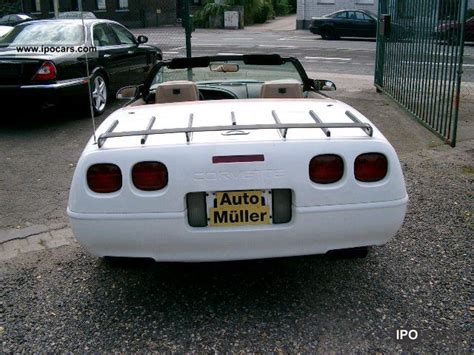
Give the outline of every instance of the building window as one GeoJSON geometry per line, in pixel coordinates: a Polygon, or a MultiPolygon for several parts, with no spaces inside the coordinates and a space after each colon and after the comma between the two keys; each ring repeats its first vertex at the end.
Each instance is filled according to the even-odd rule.
{"type": "Polygon", "coordinates": [[[33,0],[32,2],[32,6],[33,12],[41,12],[41,0],[33,0]]]}
{"type": "Polygon", "coordinates": [[[318,0],[317,3],[320,4],[335,4],[335,0],[318,0]]]}
{"type": "Polygon", "coordinates": [[[117,8],[121,10],[124,10],[129,8],[128,0],[118,0],[118,3],[117,8]]]}
{"type": "Polygon", "coordinates": [[[106,10],[106,0],[96,0],[96,10],[106,10]]]}

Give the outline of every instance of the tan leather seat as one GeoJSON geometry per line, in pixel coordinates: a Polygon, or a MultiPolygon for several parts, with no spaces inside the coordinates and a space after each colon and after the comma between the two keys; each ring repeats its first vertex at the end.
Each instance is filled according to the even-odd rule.
{"type": "Polygon", "coordinates": [[[303,98],[303,92],[301,83],[296,80],[290,79],[280,80],[268,81],[263,84],[261,88],[261,98],[303,98]]]}
{"type": "Polygon", "coordinates": [[[190,101],[195,101],[199,100],[199,92],[197,86],[194,82],[188,81],[169,81],[161,84],[157,86],[155,96],[155,103],[168,103],[190,101]]]}

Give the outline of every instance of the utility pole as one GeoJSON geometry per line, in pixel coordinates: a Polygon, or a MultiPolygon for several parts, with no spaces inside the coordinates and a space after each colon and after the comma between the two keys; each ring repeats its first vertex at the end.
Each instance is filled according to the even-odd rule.
{"type": "Polygon", "coordinates": [[[54,10],[54,14],[55,18],[58,18],[59,16],[59,0],[54,0],[53,2],[54,10]]]}

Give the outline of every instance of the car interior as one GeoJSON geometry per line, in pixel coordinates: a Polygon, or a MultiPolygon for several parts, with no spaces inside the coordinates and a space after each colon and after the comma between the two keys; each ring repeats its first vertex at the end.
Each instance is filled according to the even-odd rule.
{"type": "MultiPolygon", "coordinates": [[[[300,80],[290,78],[286,79],[268,80],[263,81],[249,80],[231,80],[194,82],[189,80],[170,80],[154,84],[148,83],[148,90],[145,89],[142,97],[134,101],[131,105],[135,106],[147,104],[159,104],[192,101],[238,99],[292,99],[315,98],[327,98],[327,96],[303,83],[309,81],[304,72],[300,80]]],[[[222,63],[216,64],[209,64],[209,60],[203,64],[198,62],[199,67],[209,66],[210,71],[227,73],[237,72],[239,67],[237,64],[222,63]]],[[[180,68],[184,65],[190,65],[187,63],[180,64],[170,63],[170,67],[174,66],[180,68]]],[[[264,61],[269,56],[259,56],[257,59],[264,61]]],[[[278,66],[274,64],[277,71],[278,66]]],[[[196,60],[202,60],[201,57],[196,60]]]]}

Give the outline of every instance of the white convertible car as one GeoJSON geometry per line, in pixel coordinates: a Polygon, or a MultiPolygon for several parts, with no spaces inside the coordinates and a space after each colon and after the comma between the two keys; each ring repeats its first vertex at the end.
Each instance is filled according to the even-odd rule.
{"type": "Polygon", "coordinates": [[[274,55],[234,55],[171,60],[156,64],[144,86],[120,89],[118,98],[132,98],[127,105],[111,114],[97,129],[96,136],[90,139],[78,162],[71,187],[68,211],[76,238],[89,252],[102,257],[129,257],[182,262],[252,259],[327,253],[334,252],[352,256],[366,256],[368,247],[384,244],[397,233],[404,219],[408,199],[401,167],[394,149],[378,129],[357,110],[339,101],[327,97],[321,91],[335,88],[331,81],[309,79],[298,60],[274,55]]]}

